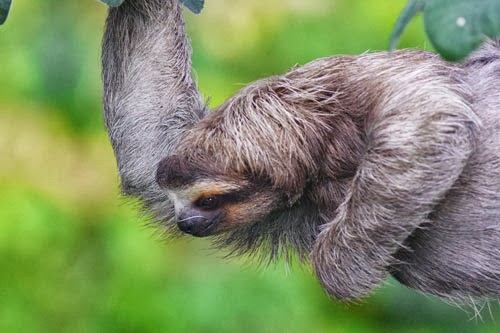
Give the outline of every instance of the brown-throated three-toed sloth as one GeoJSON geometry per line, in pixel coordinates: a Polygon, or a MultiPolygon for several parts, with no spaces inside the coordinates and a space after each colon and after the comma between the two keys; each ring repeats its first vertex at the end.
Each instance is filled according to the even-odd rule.
{"type": "Polygon", "coordinates": [[[319,59],[284,74],[250,84],[214,110],[208,111],[191,76],[190,46],[185,34],[181,10],[176,0],[127,0],[122,6],[110,10],[103,45],[104,110],[106,123],[116,156],[124,193],[139,197],[151,213],[167,227],[173,225],[194,236],[214,236],[216,243],[238,253],[253,252],[263,247],[274,258],[294,248],[302,258],[310,256],[316,275],[331,296],[346,300],[365,296],[389,274],[406,285],[419,290],[451,299],[494,296],[500,294],[500,42],[489,41],[462,64],[447,63],[432,53],[413,50],[319,59]]]}

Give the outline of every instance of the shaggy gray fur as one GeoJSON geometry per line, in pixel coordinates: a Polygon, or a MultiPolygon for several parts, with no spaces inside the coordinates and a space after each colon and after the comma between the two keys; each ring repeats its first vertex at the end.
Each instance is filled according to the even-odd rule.
{"type": "Polygon", "coordinates": [[[104,94],[103,99],[105,121],[116,157],[120,174],[123,193],[139,197],[149,210],[161,220],[167,220],[173,215],[173,207],[155,181],[156,168],[159,161],[170,153],[184,133],[202,118],[206,110],[196,85],[191,76],[191,51],[188,39],[185,34],[181,8],[176,0],[127,0],[119,7],[110,9],[106,24],[102,52],[104,94]]]}
{"type": "Polygon", "coordinates": [[[266,216],[255,223],[235,223],[227,220],[225,232],[214,237],[217,244],[230,247],[237,255],[263,248],[272,258],[286,254],[291,247],[302,257],[310,256],[316,274],[330,296],[346,300],[365,296],[390,273],[409,287],[450,299],[463,300],[469,297],[490,297],[500,294],[500,43],[490,41],[462,64],[450,64],[429,53],[410,50],[319,59],[283,75],[255,82],[237,93],[217,109],[207,113],[190,74],[190,48],[185,36],[180,7],[176,0],[127,0],[120,8],[110,9],[103,46],[104,109],[106,122],[118,163],[124,193],[139,197],[156,217],[167,225],[175,225],[173,209],[165,193],[154,180],[159,160],[167,168],[170,156],[184,156],[186,165],[201,171],[196,180],[213,174],[217,180],[261,184],[262,198],[283,198],[273,209],[254,205],[243,211],[266,216]]]}

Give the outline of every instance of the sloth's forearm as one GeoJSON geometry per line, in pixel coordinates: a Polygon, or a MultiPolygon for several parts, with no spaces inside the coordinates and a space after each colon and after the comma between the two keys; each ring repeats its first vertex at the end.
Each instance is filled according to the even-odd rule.
{"type": "Polygon", "coordinates": [[[418,227],[429,220],[429,216],[460,176],[473,150],[474,144],[474,133],[479,125],[467,102],[467,95],[462,96],[450,86],[448,90],[430,84],[422,87],[420,91],[410,92],[415,96],[391,111],[391,101],[374,111],[373,120],[368,126],[368,146],[345,202],[339,207],[337,217],[319,234],[313,253],[313,262],[317,275],[329,293],[336,298],[351,299],[365,295],[385,278],[388,266],[395,264],[393,255],[403,244],[406,238],[418,227]]]}
{"type": "Polygon", "coordinates": [[[442,144],[435,141],[437,147],[425,146],[425,139],[415,138],[415,146],[405,147],[406,151],[381,150],[375,153],[370,153],[355,179],[344,204],[340,206],[336,217],[318,237],[313,259],[317,274],[331,296],[342,299],[353,299],[367,294],[371,289],[385,278],[388,266],[395,264],[393,255],[403,244],[405,240],[417,227],[429,221],[428,216],[458,178],[466,162],[471,150],[470,141],[460,139],[469,137],[465,131],[456,134],[454,145],[438,147],[442,144]],[[424,144],[421,148],[428,149],[428,155],[415,150],[420,143],[424,144]],[[403,160],[398,159],[397,154],[407,154],[403,160]],[[388,156],[395,153],[394,160],[388,156]]]}
{"type": "Polygon", "coordinates": [[[103,54],[102,58],[104,97],[104,116],[117,161],[124,193],[142,197],[147,200],[158,195],[159,191],[155,181],[156,166],[160,159],[168,155],[186,130],[199,120],[204,108],[196,85],[191,76],[190,46],[184,31],[184,23],[180,6],[177,0],[127,0],[119,7],[110,9],[103,41],[103,54]]]}

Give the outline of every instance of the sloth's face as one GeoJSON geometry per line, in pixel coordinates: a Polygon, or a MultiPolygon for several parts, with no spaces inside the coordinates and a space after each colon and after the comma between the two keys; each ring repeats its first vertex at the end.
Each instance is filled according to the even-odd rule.
{"type": "Polygon", "coordinates": [[[269,188],[244,179],[236,179],[227,175],[211,175],[205,170],[190,168],[186,165],[179,165],[175,157],[170,157],[163,160],[159,165],[157,175],[157,182],[165,191],[174,205],[177,224],[180,230],[194,236],[201,237],[219,234],[246,225],[255,223],[264,219],[279,206],[278,196],[269,188]]]}
{"type": "Polygon", "coordinates": [[[174,205],[176,218],[178,227],[184,232],[199,237],[212,235],[224,232],[245,224],[254,223],[269,213],[267,207],[269,202],[263,202],[264,197],[263,193],[257,193],[247,184],[241,184],[231,183],[212,180],[199,180],[187,186],[172,188],[166,188],[167,194],[174,205]]]}

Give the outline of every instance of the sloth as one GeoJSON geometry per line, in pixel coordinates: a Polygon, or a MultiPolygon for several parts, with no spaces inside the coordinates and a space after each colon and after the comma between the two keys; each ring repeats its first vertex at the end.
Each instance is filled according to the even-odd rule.
{"type": "Polygon", "coordinates": [[[331,297],[347,301],[365,297],[390,274],[406,286],[450,300],[496,297],[500,291],[500,41],[489,40],[463,63],[449,63],[429,51],[407,50],[327,57],[292,69],[287,73],[250,83],[214,110],[208,109],[191,75],[190,45],[186,36],[182,12],[178,0],[127,0],[120,7],[109,9],[103,44],[104,117],[118,165],[123,194],[139,198],[148,214],[171,232],[212,238],[217,246],[227,248],[230,254],[252,254],[273,259],[296,255],[311,262],[317,278],[331,297]]]}

